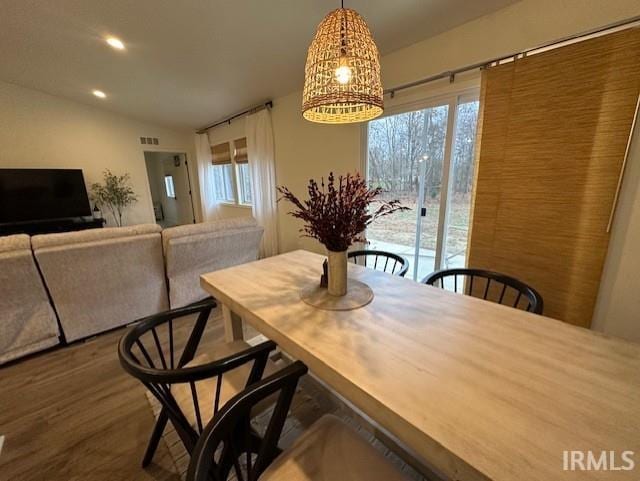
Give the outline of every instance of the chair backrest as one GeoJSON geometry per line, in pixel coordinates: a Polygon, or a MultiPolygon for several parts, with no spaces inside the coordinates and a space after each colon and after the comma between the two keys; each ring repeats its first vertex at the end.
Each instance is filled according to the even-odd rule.
{"type": "Polygon", "coordinates": [[[255,384],[230,400],[212,420],[201,435],[193,452],[187,476],[187,481],[226,481],[229,473],[233,470],[238,481],[256,481],[263,472],[279,454],[278,442],[285,422],[298,381],[307,372],[307,368],[301,361],[297,361],[287,367],[255,384]],[[277,392],[277,400],[262,434],[252,425],[251,420],[253,407],[277,392]]]}
{"type": "Polygon", "coordinates": [[[465,294],[517,308],[538,314],[543,314],[543,300],[541,295],[532,287],[517,279],[507,275],[490,271],[478,269],[456,268],[437,271],[423,279],[422,283],[465,294]]]}
{"type": "Polygon", "coordinates": [[[348,253],[348,258],[354,263],[366,267],[386,272],[397,276],[404,277],[409,268],[409,263],[407,259],[397,254],[389,252],[376,250],[357,250],[348,253]]]}
{"type": "Polygon", "coordinates": [[[262,378],[269,354],[276,347],[275,343],[268,341],[243,352],[211,362],[191,367],[183,367],[193,360],[211,312],[216,305],[212,298],[196,304],[150,316],[140,321],[126,332],[119,343],[118,352],[120,361],[124,370],[141,381],[160,402],[171,420],[189,452],[193,449],[199,433],[203,430],[204,409],[217,413],[220,407],[220,393],[224,374],[252,360],[253,364],[247,380],[247,385],[253,384],[262,378]],[[177,384],[189,384],[196,424],[192,425],[180,408],[171,387],[177,384]],[[195,383],[206,379],[216,379],[216,390],[213,407],[201,405],[195,383]]]}

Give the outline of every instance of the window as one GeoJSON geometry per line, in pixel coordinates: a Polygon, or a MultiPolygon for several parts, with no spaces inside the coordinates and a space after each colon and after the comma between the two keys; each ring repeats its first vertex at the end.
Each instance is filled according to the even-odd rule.
{"type": "Polygon", "coordinates": [[[251,204],[252,200],[251,186],[247,149],[246,138],[242,138],[234,141],[234,161],[236,165],[236,171],[238,187],[239,203],[244,204],[251,204]]]}
{"type": "Polygon", "coordinates": [[[375,186],[382,187],[388,200],[398,199],[412,210],[385,217],[367,228],[367,236],[372,248],[400,253],[409,259],[411,276],[418,281],[434,270],[465,266],[471,207],[471,195],[474,167],[474,151],[479,102],[474,92],[470,91],[424,102],[424,108],[382,117],[369,122],[367,128],[367,172],[369,181],[375,186]]]}
{"type": "Polygon", "coordinates": [[[166,175],[165,178],[165,188],[167,197],[175,199],[176,198],[174,185],[173,178],[171,175],[166,175]]]}
{"type": "Polygon", "coordinates": [[[215,145],[212,148],[212,161],[214,169],[213,181],[214,183],[214,193],[217,200],[238,205],[251,205],[252,199],[251,184],[246,142],[246,138],[236,139],[236,140],[215,145]]]}
{"type": "Polygon", "coordinates": [[[213,187],[215,198],[222,201],[235,203],[235,192],[233,186],[233,167],[231,157],[230,144],[226,142],[212,147],[213,181],[214,185],[213,187]]]}
{"type": "Polygon", "coordinates": [[[250,177],[249,169],[247,163],[237,165],[238,181],[240,189],[240,203],[249,205],[252,204],[252,195],[250,177]]]}

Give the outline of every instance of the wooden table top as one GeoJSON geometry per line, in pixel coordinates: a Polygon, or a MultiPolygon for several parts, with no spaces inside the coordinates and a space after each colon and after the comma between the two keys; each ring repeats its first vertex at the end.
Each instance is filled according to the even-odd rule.
{"type": "Polygon", "coordinates": [[[316,309],[299,300],[299,289],[319,279],[323,257],[306,251],[298,251],[202,275],[201,286],[294,357],[304,361],[317,376],[438,469],[454,479],[527,480],[640,480],[640,345],[610,338],[598,333],[533,314],[443,290],[350,264],[349,275],[368,284],[376,295],[371,304],[355,311],[335,312],[316,309]],[[622,451],[634,451],[635,470],[628,471],[563,471],[564,450],[592,450],[598,458],[602,451],[615,451],[615,467],[623,466],[622,451]]]}

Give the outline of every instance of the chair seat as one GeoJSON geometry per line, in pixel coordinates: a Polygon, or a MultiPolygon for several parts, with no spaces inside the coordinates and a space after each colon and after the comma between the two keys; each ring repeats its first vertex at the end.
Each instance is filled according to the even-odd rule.
{"type": "Polygon", "coordinates": [[[315,423],[268,467],[260,477],[258,481],[330,481],[334,480],[347,481],[406,481],[406,477],[351,428],[333,415],[325,415],[315,423]]]}
{"type": "MultiPolygon", "coordinates": [[[[219,401],[219,410],[229,400],[245,388],[253,363],[247,363],[222,375],[221,389],[219,401]]],[[[207,352],[199,354],[191,361],[184,367],[192,367],[212,362],[243,351],[251,347],[247,342],[240,340],[217,344],[207,352]]],[[[213,377],[195,383],[202,425],[207,424],[214,414],[214,405],[217,386],[217,378],[213,377]]],[[[195,428],[197,424],[193,399],[190,385],[187,383],[173,384],[171,391],[178,405],[191,425],[195,428]]],[[[267,409],[273,401],[268,397],[266,400],[255,407],[253,413],[258,414],[267,409]]],[[[277,365],[268,359],[263,377],[277,372],[277,365]]]]}

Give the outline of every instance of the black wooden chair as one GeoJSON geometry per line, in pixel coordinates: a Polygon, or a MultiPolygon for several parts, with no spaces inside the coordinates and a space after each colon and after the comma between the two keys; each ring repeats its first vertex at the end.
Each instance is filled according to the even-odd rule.
{"type": "Polygon", "coordinates": [[[543,314],[543,298],[534,288],[517,279],[507,275],[486,270],[462,268],[454,268],[434,272],[423,279],[422,283],[465,294],[517,308],[538,314],[543,314]]]}
{"type": "Polygon", "coordinates": [[[273,372],[277,369],[269,359],[269,353],[276,348],[276,344],[270,341],[251,347],[243,341],[216,344],[208,348],[207,352],[196,355],[197,350],[211,312],[217,305],[212,298],[197,303],[150,316],[139,321],[128,330],[120,341],[118,351],[120,362],[125,371],[142,382],[159,401],[162,407],[145,453],[142,464],[145,468],[151,461],[167,423],[170,419],[187,452],[191,453],[204,426],[215,414],[224,403],[246,387],[262,379],[265,372],[273,372]],[[179,342],[180,338],[187,338],[186,342],[179,342]]]}
{"type": "Polygon", "coordinates": [[[317,421],[285,450],[281,452],[278,443],[298,381],[307,372],[307,368],[299,361],[255,384],[229,401],[205,429],[194,450],[187,475],[187,481],[225,481],[233,475],[237,481],[339,481],[406,481],[405,477],[386,459],[350,427],[334,416],[324,416],[317,421]],[[259,427],[262,434],[252,425],[253,407],[266,398],[277,394],[276,405],[268,420],[259,427]]]}
{"type": "Polygon", "coordinates": [[[371,250],[356,250],[348,253],[348,257],[353,263],[385,272],[402,277],[404,277],[409,268],[409,263],[407,259],[397,254],[385,251],[371,250]]]}
{"type": "Polygon", "coordinates": [[[187,477],[188,481],[226,481],[233,470],[238,481],[257,480],[262,473],[281,452],[278,443],[299,379],[307,373],[307,368],[301,361],[297,361],[248,388],[231,399],[216,415],[204,430],[193,451],[187,477]],[[251,423],[256,407],[266,399],[276,397],[275,406],[261,433],[251,423]]]}

